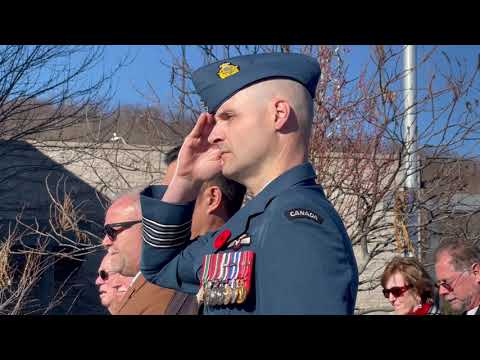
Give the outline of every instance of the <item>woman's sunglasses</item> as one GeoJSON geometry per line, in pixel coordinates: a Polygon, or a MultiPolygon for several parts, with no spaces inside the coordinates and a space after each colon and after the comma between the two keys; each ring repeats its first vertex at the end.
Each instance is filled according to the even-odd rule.
{"type": "Polygon", "coordinates": [[[115,240],[119,233],[129,228],[138,223],[142,223],[142,220],[137,220],[135,221],[122,222],[118,223],[106,224],[104,226],[104,233],[109,237],[111,241],[115,241],[115,240]],[[120,229],[115,229],[115,228],[119,228],[120,229]]]}
{"type": "Polygon", "coordinates": [[[406,285],[408,286],[398,287],[393,287],[389,289],[384,288],[383,291],[385,298],[389,298],[390,293],[395,297],[397,298],[402,296],[406,291],[412,287],[411,285],[406,285]]]}

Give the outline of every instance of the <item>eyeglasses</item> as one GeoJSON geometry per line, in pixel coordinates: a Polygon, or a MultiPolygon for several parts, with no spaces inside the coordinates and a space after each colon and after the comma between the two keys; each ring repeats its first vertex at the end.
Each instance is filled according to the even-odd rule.
{"type": "Polygon", "coordinates": [[[469,270],[465,270],[456,277],[450,284],[445,280],[438,281],[435,283],[435,287],[438,289],[442,286],[449,292],[455,291],[454,290],[454,283],[456,283],[464,273],[465,273],[469,270]]]}
{"type": "Polygon", "coordinates": [[[138,220],[134,221],[122,222],[118,223],[106,224],[104,226],[104,233],[109,237],[111,241],[115,241],[115,240],[118,235],[118,234],[127,229],[138,223],[142,223],[142,220],[138,220]],[[116,227],[120,227],[120,229],[115,229],[116,227]]]}
{"type": "Polygon", "coordinates": [[[406,291],[412,287],[411,285],[405,285],[407,286],[397,287],[393,287],[389,289],[384,288],[383,291],[385,298],[389,298],[390,293],[395,297],[397,298],[402,296],[406,291]]]}

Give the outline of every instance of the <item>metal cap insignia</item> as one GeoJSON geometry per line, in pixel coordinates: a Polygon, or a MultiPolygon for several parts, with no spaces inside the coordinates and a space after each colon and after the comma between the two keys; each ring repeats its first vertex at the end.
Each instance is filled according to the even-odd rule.
{"type": "Polygon", "coordinates": [[[238,66],[231,63],[230,62],[226,62],[219,65],[219,69],[217,73],[217,74],[222,80],[227,78],[239,72],[241,70],[238,66]]]}

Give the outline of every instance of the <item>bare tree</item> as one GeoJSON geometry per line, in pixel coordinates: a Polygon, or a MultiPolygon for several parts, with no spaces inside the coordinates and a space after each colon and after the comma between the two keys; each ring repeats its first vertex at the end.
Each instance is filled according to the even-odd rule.
{"type": "Polygon", "coordinates": [[[0,139],[8,141],[17,141],[23,139],[38,139],[40,134],[53,134],[58,135],[62,129],[80,125],[85,117],[93,114],[97,115],[107,110],[107,102],[111,93],[111,78],[124,63],[122,62],[108,73],[100,73],[95,79],[90,72],[95,69],[103,58],[104,48],[91,46],[9,46],[0,46],[0,139]]]}
{"type": "MultiPolygon", "coordinates": [[[[63,150],[77,147],[83,149],[93,148],[108,136],[115,112],[109,104],[113,90],[111,80],[126,63],[127,57],[108,70],[103,70],[104,46],[27,46],[1,45],[0,50],[0,200],[0,244],[2,248],[2,296],[1,301],[2,313],[21,313],[25,297],[58,259],[67,256],[78,260],[99,244],[88,243],[94,234],[86,230],[91,212],[77,218],[72,215],[82,207],[82,201],[78,195],[57,187],[56,195],[44,190],[45,174],[55,174],[54,179],[61,183],[61,173],[65,171],[65,167],[75,163],[83,157],[83,152],[63,150]],[[11,267],[12,258],[24,258],[15,267],[11,267]],[[52,250],[52,243],[61,244],[61,251],[52,250]],[[50,158],[51,153],[60,155],[55,159],[50,158]],[[10,281],[13,275],[19,281],[10,281]]],[[[78,183],[73,190],[85,192],[88,187],[78,183]]]]}
{"type": "MultiPolygon", "coordinates": [[[[85,256],[101,248],[101,237],[94,233],[88,230],[86,224],[95,222],[91,219],[88,219],[83,209],[87,200],[79,201],[76,205],[70,190],[67,188],[67,178],[62,176],[55,185],[55,192],[52,191],[47,177],[45,183],[45,187],[48,193],[50,200],[50,206],[48,220],[48,227],[44,228],[40,225],[38,220],[35,219],[34,223],[23,221],[20,213],[16,220],[17,225],[23,229],[23,234],[18,240],[24,249],[30,252],[45,255],[52,255],[56,257],[63,258],[61,257],[82,261],[85,256]],[[54,244],[54,250],[50,251],[44,247],[37,247],[36,243],[32,246],[22,241],[22,237],[33,236],[38,239],[41,239],[49,243],[51,249],[54,244]]],[[[101,226],[95,223],[94,225],[101,226]]]]}
{"type": "Polygon", "coordinates": [[[51,191],[47,181],[45,185],[51,199],[51,204],[48,228],[42,227],[37,220],[33,223],[23,221],[21,211],[17,216],[17,221],[0,243],[0,314],[45,314],[59,306],[72,289],[72,285],[70,281],[72,274],[68,274],[62,282],[57,284],[49,284],[53,289],[53,293],[46,303],[42,304],[39,300],[40,292],[39,287],[44,279],[45,273],[54,271],[54,265],[63,259],[68,259],[78,262],[85,261],[85,256],[94,252],[101,248],[100,237],[82,227],[81,223],[87,220],[81,206],[74,206],[73,201],[65,185],[67,180],[62,178],[55,186],[55,192],[51,191]]]}
{"type": "Polygon", "coordinates": [[[0,198],[15,190],[18,180],[42,169],[58,168],[76,160],[75,156],[55,164],[50,161],[39,161],[32,159],[29,147],[60,148],[63,141],[77,141],[83,137],[94,143],[103,141],[107,133],[104,120],[111,116],[109,102],[112,92],[111,81],[120,68],[126,64],[127,58],[123,59],[113,68],[106,72],[101,70],[100,65],[104,55],[104,47],[96,46],[23,46],[5,45],[0,48],[0,198]]]}
{"type": "MultiPolygon", "coordinates": [[[[170,83],[175,102],[165,109],[152,86],[152,106],[142,107],[125,106],[109,113],[99,102],[83,106],[83,102],[66,102],[69,106],[44,106],[38,114],[56,114],[58,109],[71,111],[62,128],[55,125],[47,131],[47,123],[33,128],[27,126],[28,121],[11,122],[20,126],[20,138],[35,142],[36,149],[48,148],[48,157],[61,167],[81,176],[93,189],[109,196],[122,190],[157,181],[163,173],[162,156],[171,146],[180,143],[198,115],[203,110],[191,83],[191,72],[201,58],[204,64],[235,55],[265,52],[300,52],[315,57],[321,66],[322,72],[315,99],[315,113],[310,150],[310,158],[328,197],[344,220],[355,251],[360,273],[360,288],[356,312],[360,314],[386,312],[390,309],[379,291],[379,280],[385,264],[393,254],[415,254],[427,265],[431,265],[430,251],[441,238],[459,235],[470,241],[480,242],[480,224],[479,207],[475,200],[480,191],[474,184],[480,170],[478,159],[479,122],[478,111],[478,66],[470,67],[468,62],[452,58],[440,48],[430,47],[420,55],[417,72],[424,74],[417,90],[418,148],[413,150],[408,147],[402,131],[405,114],[402,80],[406,76],[401,63],[403,46],[372,46],[368,60],[360,73],[352,75],[349,70],[347,47],[318,45],[273,45],[269,46],[235,45],[214,46],[203,45],[194,47],[165,46],[170,58],[162,58],[160,62],[171,71],[170,83]],[[405,155],[413,151],[418,154],[422,184],[411,204],[405,189],[405,155]],[[418,223],[411,223],[412,215],[419,213],[418,223]]],[[[46,249],[34,253],[44,256],[81,258],[81,254],[97,249],[94,234],[83,226],[92,219],[81,202],[79,194],[72,193],[67,186],[58,186],[49,191],[49,221],[46,229],[33,222],[20,221],[19,226],[29,234],[61,244],[65,251],[57,255],[46,249]]],[[[3,158],[8,160],[3,173],[5,185],[16,176],[9,169],[13,152],[5,146],[3,158]]],[[[39,97],[34,97],[16,109],[39,103],[39,97]]],[[[15,138],[9,135],[1,137],[11,142],[15,138]]],[[[26,170],[32,171],[30,162],[26,162],[26,170]]],[[[15,118],[10,111],[9,121],[15,118]]]]}
{"type": "MultiPolygon", "coordinates": [[[[402,129],[406,112],[402,80],[406,75],[402,65],[403,46],[371,46],[370,58],[360,73],[351,75],[348,69],[348,47],[318,45],[292,46],[288,45],[254,46],[227,45],[221,46],[204,45],[189,49],[188,53],[200,56],[205,64],[230,56],[263,52],[300,52],[317,58],[322,71],[315,98],[315,115],[310,150],[310,158],[316,169],[319,181],[324,186],[327,196],[345,221],[356,255],[360,273],[360,289],[356,313],[372,313],[389,309],[379,290],[379,280],[386,262],[394,253],[415,255],[428,262],[428,255],[436,240],[445,236],[454,226],[456,235],[460,234],[472,241],[479,241],[478,220],[478,204],[462,207],[463,226],[458,227],[458,216],[459,196],[474,191],[468,183],[478,167],[478,150],[466,151],[468,147],[477,146],[480,127],[478,112],[478,65],[468,68],[473,58],[475,62],[479,54],[472,54],[470,61],[452,58],[440,48],[432,47],[423,52],[418,62],[417,72],[425,75],[419,83],[415,107],[419,125],[417,150],[408,148],[402,129]],[[412,204],[408,202],[408,194],[405,190],[405,155],[415,151],[421,161],[418,170],[424,180],[412,204]],[[421,215],[419,223],[412,225],[411,219],[419,211],[421,215]],[[470,171],[464,171],[466,164],[470,165],[470,171]],[[419,237],[420,243],[413,242],[414,237],[419,237]]],[[[162,63],[170,69],[172,90],[178,102],[195,117],[202,109],[191,82],[192,58],[184,59],[180,48],[168,46],[169,59],[163,59],[162,63]]]]}
{"type": "Polygon", "coordinates": [[[170,116],[158,106],[137,107],[129,106],[121,106],[115,116],[111,134],[108,141],[101,144],[80,144],[74,149],[71,143],[61,151],[64,153],[75,150],[76,160],[72,167],[77,167],[76,173],[80,173],[77,169],[81,166],[82,172],[89,174],[90,184],[104,195],[112,196],[119,192],[129,189],[159,181],[163,175],[164,169],[163,156],[171,147],[182,142],[184,137],[189,131],[191,127],[191,121],[170,116]]]}
{"type": "Polygon", "coordinates": [[[36,246],[31,250],[27,248],[22,244],[27,231],[20,228],[22,227],[18,224],[10,231],[0,244],[0,314],[18,315],[23,314],[39,314],[46,313],[61,302],[65,293],[60,291],[45,305],[39,299],[40,295],[38,291],[41,280],[45,273],[51,269],[55,260],[55,255],[51,254],[47,255],[48,241],[37,241],[36,246]]]}

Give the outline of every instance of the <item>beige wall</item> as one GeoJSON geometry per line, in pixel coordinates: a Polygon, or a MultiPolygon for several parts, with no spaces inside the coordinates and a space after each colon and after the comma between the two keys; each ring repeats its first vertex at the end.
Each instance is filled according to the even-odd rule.
{"type": "MultiPolygon", "coordinates": [[[[132,146],[121,144],[106,144],[94,147],[83,143],[45,142],[24,148],[22,161],[16,162],[29,164],[42,162],[45,168],[26,172],[21,176],[15,178],[6,184],[0,185],[2,201],[11,209],[0,214],[5,218],[12,218],[22,206],[28,207],[30,215],[48,217],[49,202],[45,191],[41,190],[46,175],[50,172],[49,167],[57,167],[59,173],[69,177],[69,188],[78,202],[86,202],[85,210],[88,215],[94,217],[101,223],[104,212],[93,193],[97,191],[107,199],[126,189],[137,188],[160,181],[164,171],[163,155],[170,147],[151,148],[144,146],[132,146]]],[[[368,233],[368,248],[370,253],[374,250],[380,252],[371,259],[363,256],[359,245],[355,245],[354,249],[361,274],[360,279],[361,283],[357,301],[357,309],[362,312],[371,309],[378,309],[377,313],[384,313],[391,310],[389,304],[383,296],[378,282],[385,265],[396,253],[393,224],[393,212],[384,212],[384,202],[379,202],[373,220],[377,222],[378,229],[368,233]]],[[[342,216],[351,237],[355,240],[358,233],[355,208],[350,206],[356,202],[356,195],[345,195],[338,191],[331,191],[329,181],[335,182],[341,171],[348,171],[347,167],[340,164],[341,160],[331,163],[323,185],[333,204],[342,216]]],[[[4,168],[16,161],[12,155],[2,164],[4,168]]],[[[385,169],[385,175],[381,180],[383,186],[387,180],[389,171],[385,169]]],[[[393,188],[400,182],[401,174],[397,174],[393,188]]],[[[362,175],[365,180],[371,175],[366,171],[362,175]]],[[[58,174],[50,183],[59,178],[58,174]]],[[[346,176],[345,181],[352,181],[346,176]]],[[[392,170],[396,169],[394,164],[392,170]]]]}

